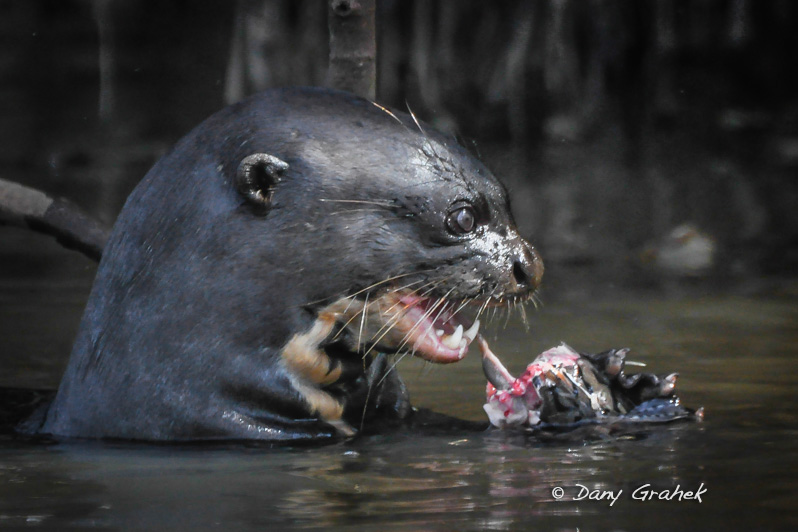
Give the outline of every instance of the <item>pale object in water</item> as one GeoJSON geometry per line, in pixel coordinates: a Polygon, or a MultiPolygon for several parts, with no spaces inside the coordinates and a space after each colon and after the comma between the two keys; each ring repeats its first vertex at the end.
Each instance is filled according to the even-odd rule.
{"type": "Polygon", "coordinates": [[[597,354],[581,354],[564,343],[539,354],[518,378],[512,377],[481,336],[479,344],[483,354],[483,370],[488,380],[487,401],[484,407],[492,425],[498,427],[511,427],[566,426],[583,423],[610,423],[619,422],[650,423],[703,418],[703,408],[696,411],[683,407],[674,393],[677,375],[673,373],[663,377],[648,373],[626,375],[624,371],[628,349],[613,349],[597,354]]]}

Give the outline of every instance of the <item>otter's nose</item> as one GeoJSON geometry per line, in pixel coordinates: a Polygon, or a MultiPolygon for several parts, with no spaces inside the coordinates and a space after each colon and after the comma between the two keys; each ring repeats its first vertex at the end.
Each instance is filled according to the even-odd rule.
{"type": "Polygon", "coordinates": [[[519,293],[524,292],[529,292],[536,289],[540,284],[544,269],[542,259],[536,251],[527,241],[519,237],[518,251],[513,261],[512,272],[512,281],[514,285],[514,291],[519,293]]]}

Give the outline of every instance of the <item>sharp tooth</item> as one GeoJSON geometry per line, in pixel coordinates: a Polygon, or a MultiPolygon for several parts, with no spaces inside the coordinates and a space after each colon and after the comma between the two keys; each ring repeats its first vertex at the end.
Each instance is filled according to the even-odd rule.
{"type": "Polygon", "coordinates": [[[479,320],[476,320],[470,328],[463,333],[469,340],[469,342],[473,341],[479,332],[480,322],[479,320]]]}
{"type": "Polygon", "coordinates": [[[463,336],[463,327],[461,323],[451,335],[442,337],[441,342],[447,347],[451,349],[459,349],[461,340],[463,336]]]}
{"type": "Polygon", "coordinates": [[[461,346],[458,355],[458,359],[462,359],[465,355],[467,351],[468,347],[468,345],[465,340],[464,338],[462,341],[461,339],[461,346]]]}
{"type": "Polygon", "coordinates": [[[445,331],[441,329],[437,329],[439,330],[436,330],[436,335],[439,337],[443,336],[444,332],[445,331]]]}

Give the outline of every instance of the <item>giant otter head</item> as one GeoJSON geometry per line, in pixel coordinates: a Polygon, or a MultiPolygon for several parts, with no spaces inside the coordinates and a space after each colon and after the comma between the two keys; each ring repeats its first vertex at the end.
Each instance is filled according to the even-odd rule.
{"type": "Polygon", "coordinates": [[[221,437],[279,439],[320,436],[353,432],[349,412],[365,409],[375,378],[368,371],[373,353],[409,352],[433,362],[455,362],[465,355],[479,328],[478,314],[489,306],[510,305],[530,298],[544,270],[535,250],[519,235],[511,217],[506,191],[485,167],[452,139],[416,122],[414,118],[343,93],[320,89],[286,89],[266,92],[215,114],[187,136],[151,170],[126,203],[107,247],[62,386],[43,429],[54,434],[155,439],[217,438],[221,437]]]}

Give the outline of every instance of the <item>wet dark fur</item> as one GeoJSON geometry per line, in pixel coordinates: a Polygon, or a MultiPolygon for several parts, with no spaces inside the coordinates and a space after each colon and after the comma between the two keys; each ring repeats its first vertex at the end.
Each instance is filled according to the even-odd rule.
{"type": "MultiPolygon", "coordinates": [[[[337,432],[316,415],[280,360],[280,352],[293,335],[310,329],[321,306],[398,274],[438,282],[436,290],[463,298],[502,295],[518,256],[529,253],[513,228],[504,190],[488,171],[452,140],[430,130],[420,131],[408,116],[397,113],[402,123],[364,99],[324,89],[286,89],[268,91],[218,112],[192,131],[156,164],[130,196],[117,221],[105,251],[64,379],[40,432],[73,437],[107,437],[152,440],[213,439],[217,438],[283,440],[333,437],[337,432]],[[233,183],[240,161],[253,153],[269,153],[290,165],[274,191],[272,208],[265,214],[242,198],[233,183]],[[452,204],[465,198],[479,206],[483,232],[461,238],[445,232],[443,221],[452,204]]],[[[372,384],[361,368],[331,388],[333,393],[347,401],[347,416],[359,416],[372,384]]],[[[395,392],[393,410],[402,410],[406,397],[395,392]]]]}

